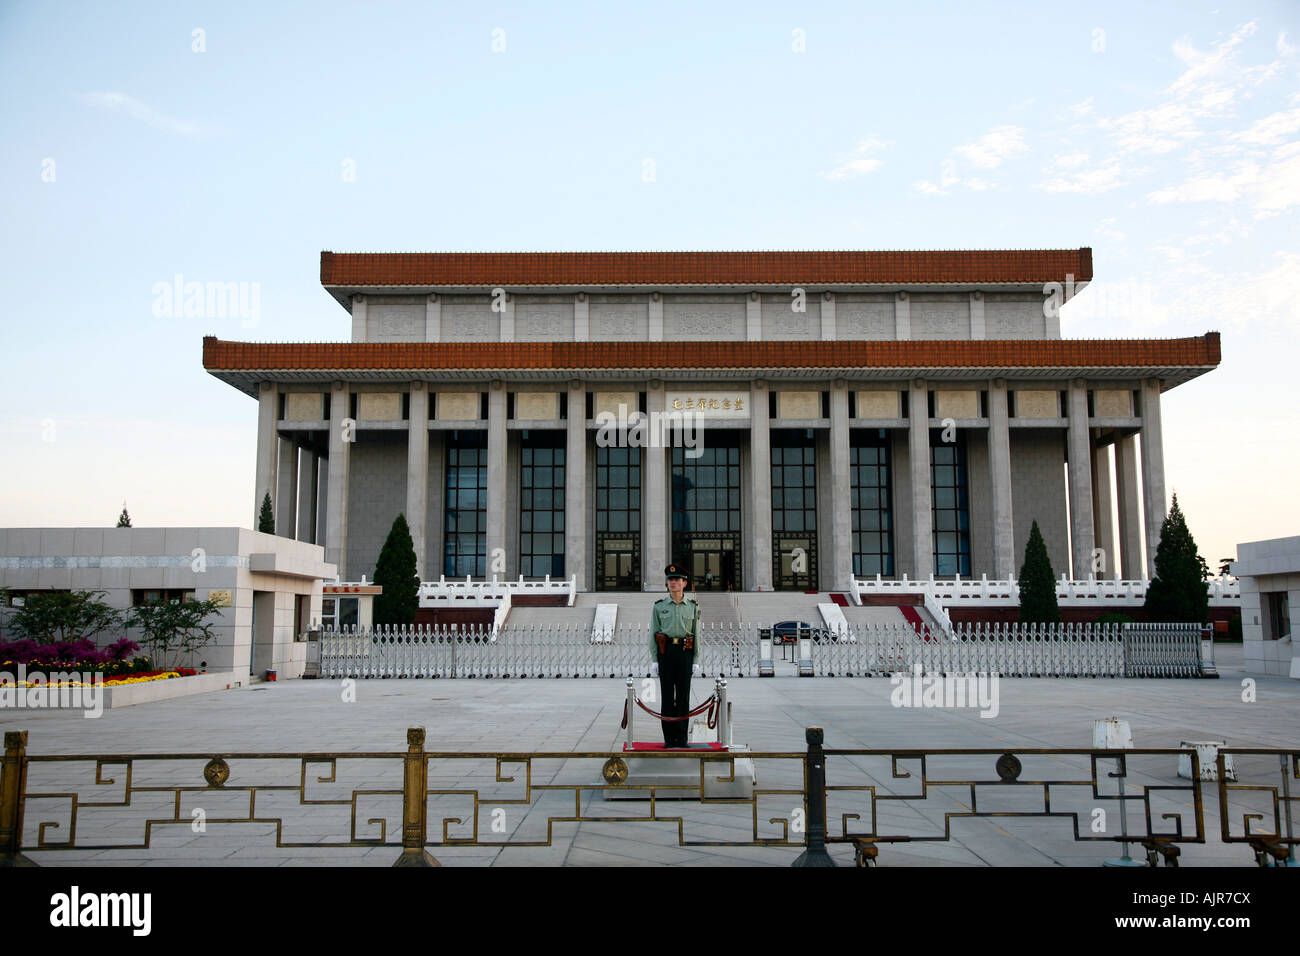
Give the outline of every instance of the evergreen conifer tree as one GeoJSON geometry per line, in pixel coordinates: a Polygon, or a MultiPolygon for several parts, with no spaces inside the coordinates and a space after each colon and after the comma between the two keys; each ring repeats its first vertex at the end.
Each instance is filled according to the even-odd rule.
{"type": "Polygon", "coordinates": [[[1019,622],[1024,623],[1060,623],[1060,615],[1055,588],[1054,573],[1041,532],[1035,520],[1032,524],[1030,535],[1026,546],[1024,562],[1019,573],[1020,603],[1019,622]]]}
{"type": "Polygon", "coordinates": [[[400,513],[395,519],[377,560],[373,583],[383,586],[382,594],[375,598],[373,620],[376,625],[408,625],[414,622],[418,601],[419,580],[417,570],[417,561],[412,538],[404,514],[400,513]]]}
{"type": "Polygon", "coordinates": [[[123,508],[118,520],[116,527],[121,528],[128,528],[132,527],[131,520],[124,501],[123,508]]]}
{"type": "Polygon", "coordinates": [[[1148,619],[1153,622],[1190,623],[1203,624],[1208,621],[1208,587],[1204,579],[1206,570],[1174,494],[1170,510],[1163,523],[1155,558],[1155,577],[1148,585],[1145,608],[1148,619]]]}
{"type": "Polygon", "coordinates": [[[262,502],[259,516],[258,527],[259,532],[274,534],[275,532],[273,509],[271,497],[268,491],[265,495],[262,502]]]}

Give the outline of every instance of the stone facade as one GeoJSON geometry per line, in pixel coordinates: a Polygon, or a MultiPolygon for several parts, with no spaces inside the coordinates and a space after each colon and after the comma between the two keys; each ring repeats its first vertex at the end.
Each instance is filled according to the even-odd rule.
{"type": "Polygon", "coordinates": [[[1239,544],[1232,572],[1240,579],[1244,656],[1247,672],[1266,675],[1300,678],[1300,656],[1295,651],[1293,623],[1296,609],[1300,604],[1300,536],[1239,544]]]}
{"type": "Polygon", "coordinates": [[[1217,365],[1217,339],[1154,342],[1163,360],[1126,343],[1105,343],[1105,357],[1062,361],[1063,354],[1089,352],[1094,343],[1061,341],[1048,287],[1091,277],[1090,250],[1055,253],[650,253],[517,256],[322,256],[322,283],[351,314],[353,343],[385,343],[372,371],[330,354],[348,346],[311,346],[321,355],[289,367],[262,353],[236,369],[204,357],[210,371],[259,398],[258,491],[280,487],[277,526],[305,541],[320,541],[347,579],[370,573],[395,514],[409,512],[422,575],[437,579],[454,538],[446,463],[487,438],[484,536],[488,558],[513,578],[524,560],[576,574],[581,589],[611,588],[612,549],[631,547],[640,570],[618,586],[660,588],[660,567],[687,547],[736,566],[715,575],[737,588],[849,589],[854,571],[852,447],[884,440],[891,577],[935,574],[937,480],[959,483],[968,501],[960,522],[963,574],[1005,577],[1018,571],[1032,520],[1038,520],[1056,573],[1087,577],[1101,548],[1106,576],[1145,577],[1165,506],[1159,393],[1217,365]],[[597,486],[601,420],[622,406],[628,411],[702,413],[705,444],[736,448],[735,458],[690,478],[670,447],[641,447],[639,484],[629,492],[638,528],[623,534],[603,527],[610,509],[626,508],[629,497],[597,486]],[[816,553],[811,578],[783,578],[778,539],[797,537],[782,521],[796,522],[816,553]],[[801,486],[773,492],[775,449],[793,442],[809,450],[801,486]],[[775,276],[801,269],[846,279],[794,282],[775,276]],[[540,486],[558,475],[532,460],[564,462],[563,487],[540,486]],[[949,441],[961,446],[959,479],[948,472],[949,441]],[[946,342],[972,357],[953,365],[946,342]],[[562,536],[538,550],[536,534],[562,536]],[[736,366],[725,349],[754,357],[736,366]],[[1110,531],[1115,511],[1120,513],[1120,540],[1110,531]],[[1135,480],[1139,440],[1144,481],[1135,480]],[[1111,455],[1120,481],[1109,488],[1111,455]]]}

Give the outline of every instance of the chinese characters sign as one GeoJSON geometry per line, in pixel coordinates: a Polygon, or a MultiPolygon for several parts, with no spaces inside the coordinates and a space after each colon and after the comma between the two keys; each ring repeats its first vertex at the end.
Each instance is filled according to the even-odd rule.
{"type": "Polygon", "coordinates": [[[667,390],[665,395],[666,411],[671,412],[696,413],[709,418],[749,418],[749,397],[748,393],[707,391],[681,391],[667,390]]]}

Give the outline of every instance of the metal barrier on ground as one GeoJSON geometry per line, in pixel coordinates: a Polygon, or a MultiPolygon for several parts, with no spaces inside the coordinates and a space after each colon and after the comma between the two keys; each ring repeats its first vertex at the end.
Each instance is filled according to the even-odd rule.
{"type": "MultiPolygon", "coordinates": [[[[679,847],[800,849],[802,864],[830,863],[828,846],[850,844],[860,865],[889,862],[895,852],[972,838],[970,827],[985,819],[1048,858],[1078,857],[1078,845],[1140,846],[1149,865],[1177,865],[1183,848],[1207,843],[1205,815],[1218,813],[1223,846],[1247,845],[1262,866],[1292,863],[1296,841],[1290,820],[1300,774],[1300,750],[1232,749],[1238,781],[1219,785],[1202,784],[1195,749],[1080,750],[1076,749],[823,749],[821,728],[807,728],[805,752],[702,752],[698,783],[648,787],[647,800],[602,800],[627,779],[622,754],[601,752],[430,752],[424,730],[408,728],[404,752],[30,754],[27,731],[6,731],[0,775],[0,865],[29,865],[32,852],[154,850],[166,858],[204,859],[207,853],[230,853],[232,833],[290,851],[386,847],[397,851],[396,865],[434,865],[431,847],[540,848],[555,845],[558,827],[611,826],[632,845],[669,826],[679,847]],[[751,798],[709,798],[705,791],[706,774],[728,780],[738,758],[754,761],[757,781],[751,798]],[[1176,777],[1179,756],[1191,759],[1192,779],[1176,777]],[[193,839],[199,810],[207,837],[193,839]],[[1215,798],[1206,809],[1206,787],[1215,798]]],[[[639,753],[638,759],[681,759],[681,752],[639,753]]]]}
{"type": "MultiPolygon", "coordinates": [[[[952,635],[920,635],[908,624],[848,627],[834,639],[811,643],[811,675],[841,677],[881,676],[920,669],[929,674],[997,674],[1003,677],[1198,677],[1203,675],[1201,629],[1195,625],[955,625],[952,635]]],[[[313,651],[319,658],[319,676],[327,678],[575,678],[643,676],[652,672],[651,638],[647,628],[620,626],[594,639],[586,626],[568,626],[507,629],[495,634],[486,629],[417,626],[322,631],[313,651]]],[[[750,625],[705,624],[701,628],[697,662],[704,677],[758,676],[761,629],[750,625]]]]}

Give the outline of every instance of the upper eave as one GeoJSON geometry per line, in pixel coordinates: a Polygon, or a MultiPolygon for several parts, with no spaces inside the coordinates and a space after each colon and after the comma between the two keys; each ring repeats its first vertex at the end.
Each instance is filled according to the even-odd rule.
{"type": "Polygon", "coordinates": [[[1046,282],[1083,284],[1092,280],[1092,249],[1085,247],[1069,250],[778,251],[579,252],[421,253],[320,253],[320,283],[344,306],[349,294],[483,291],[494,288],[535,291],[618,291],[768,289],[804,287],[817,291],[918,290],[963,287],[987,289],[1039,289],[1046,282]]]}
{"type": "Polygon", "coordinates": [[[1221,360],[1219,332],[1208,332],[1204,336],[1170,339],[1053,340],[795,341],[537,342],[247,343],[203,338],[203,365],[210,374],[253,396],[259,383],[399,382],[422,381],[452,383],[500,378],[518,382],[581,380],[600,382],[652,377],[670,381],[731,380],[758,378],[797,380],[831,377],[880,380],[919,378],[978,380],[991,377],[1023,379],[1109,379],[1158,378],[1165,390],[1216,368],[1221,360]]]}

